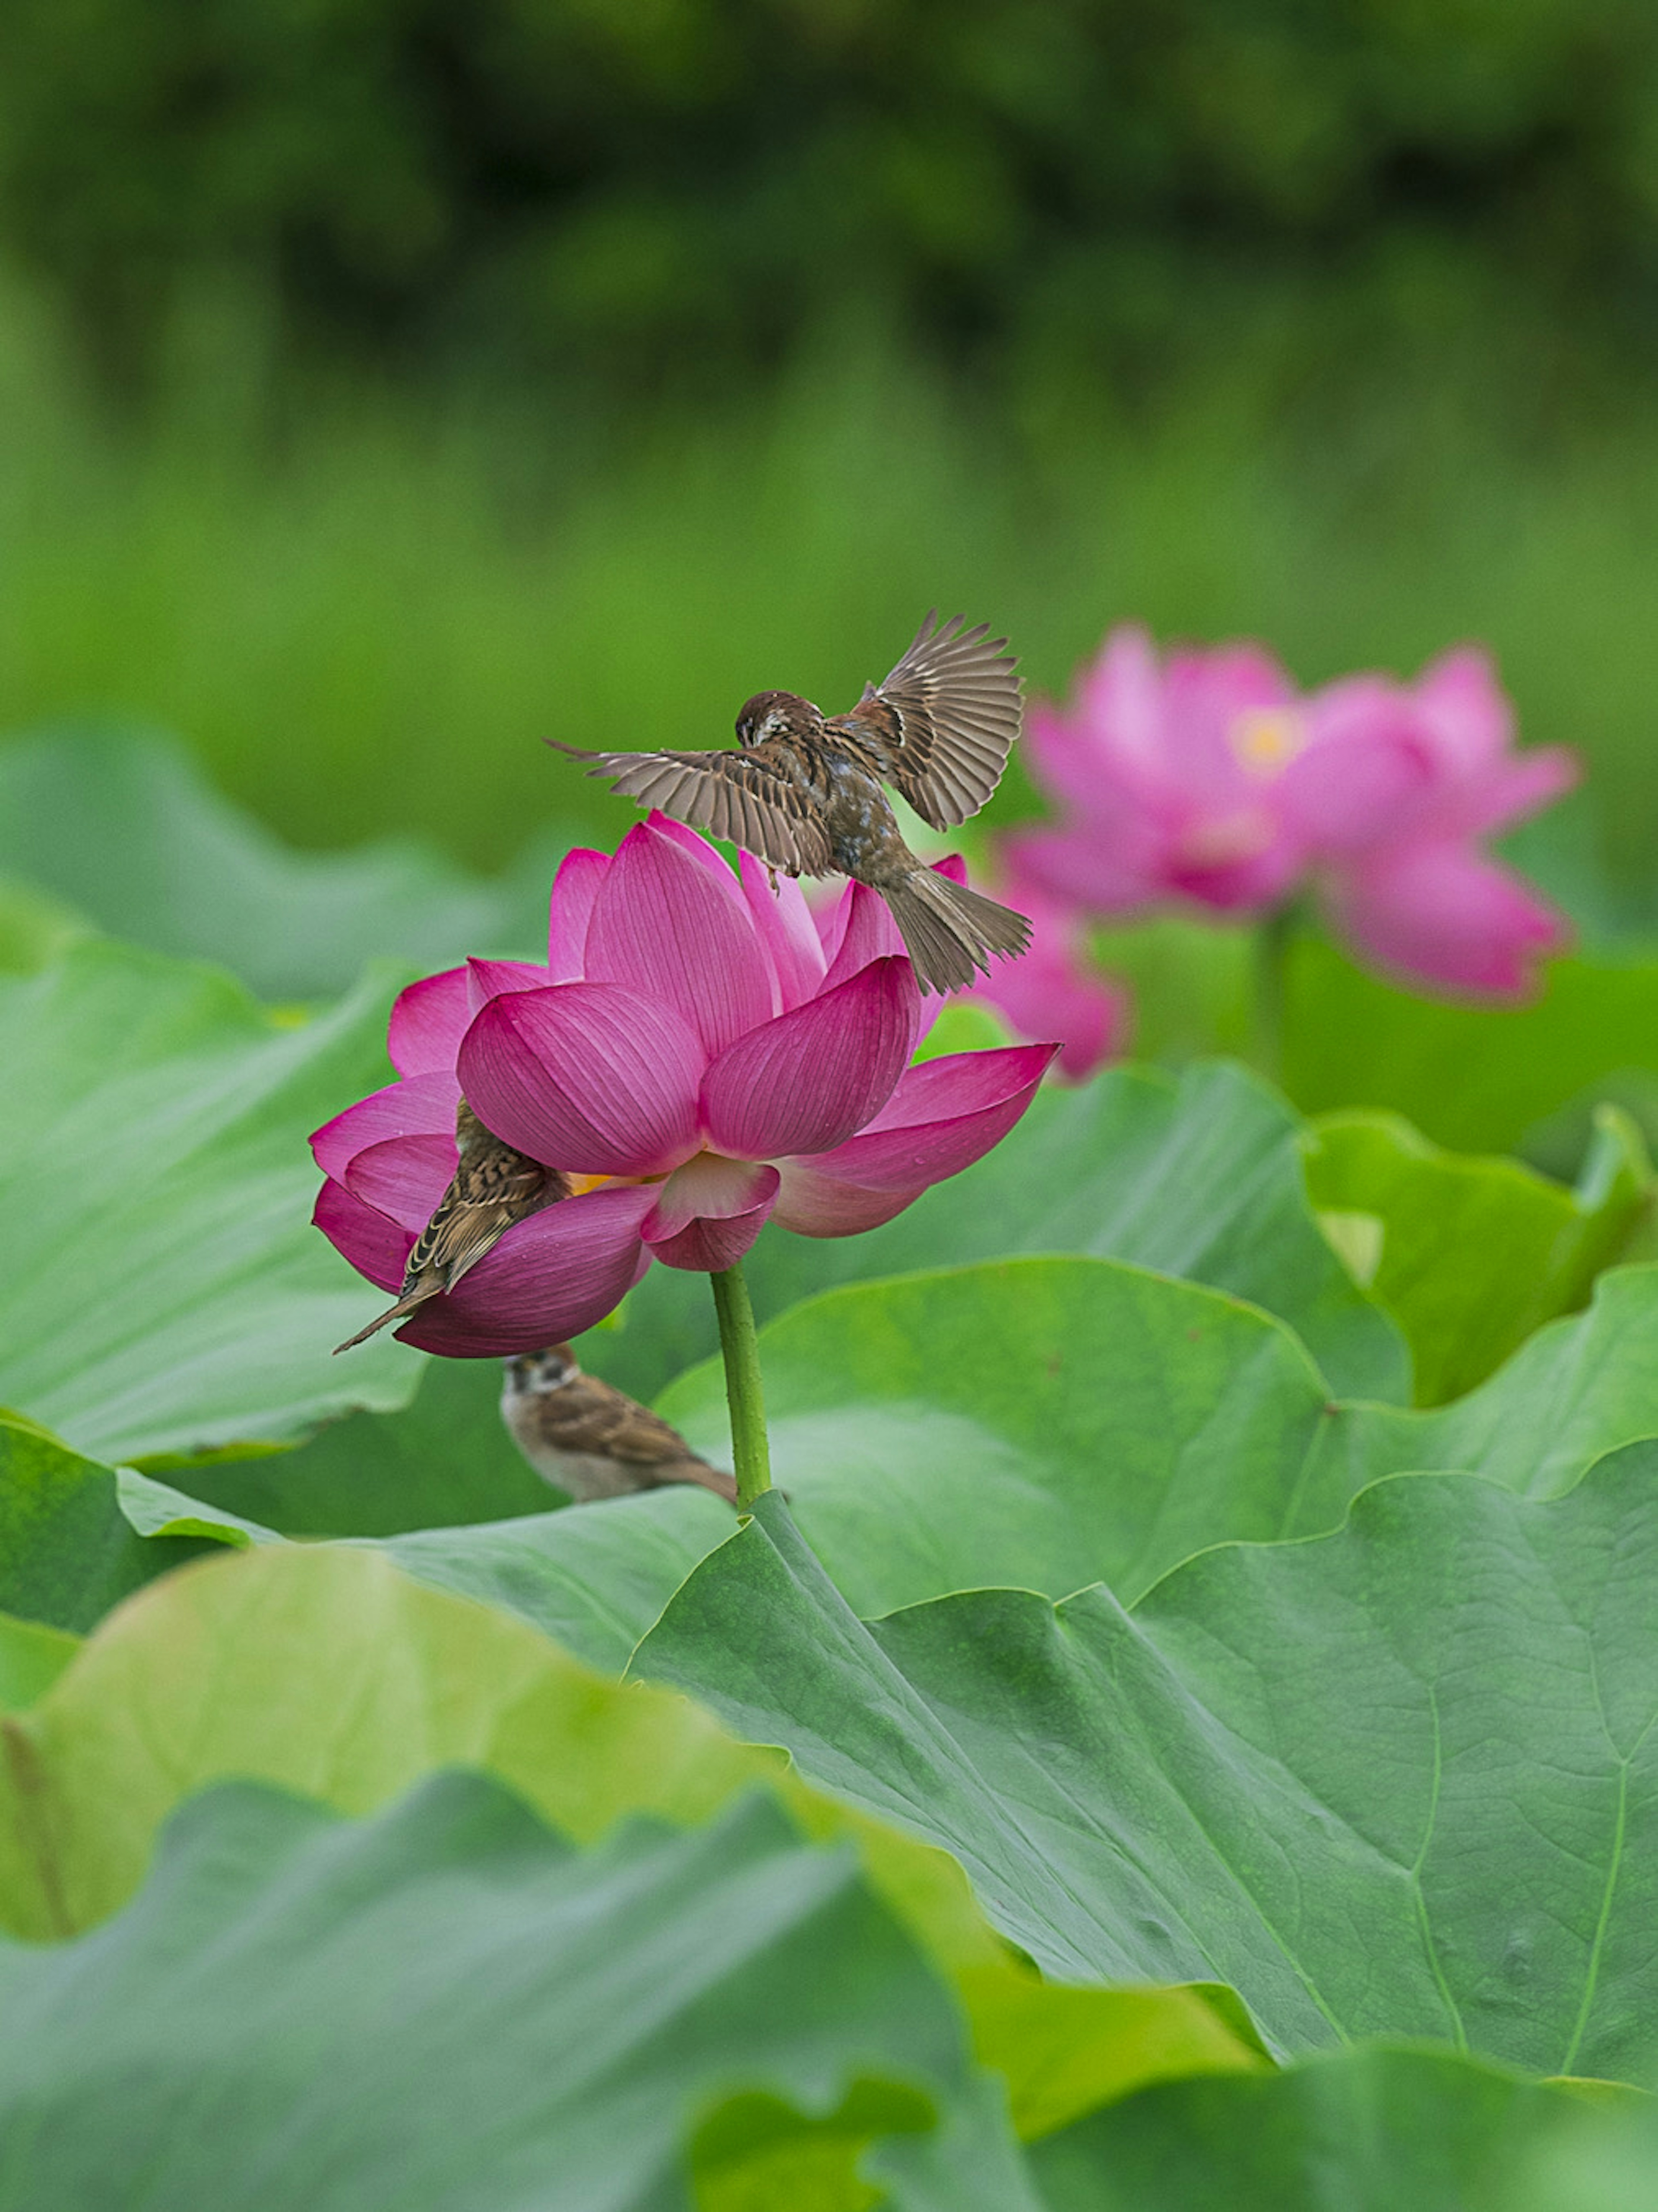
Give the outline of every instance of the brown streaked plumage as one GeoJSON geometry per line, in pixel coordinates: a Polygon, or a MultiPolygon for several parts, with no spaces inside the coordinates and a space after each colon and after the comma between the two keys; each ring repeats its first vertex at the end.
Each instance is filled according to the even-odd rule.
{"type": "Polygon", "coordinates": [[[506,1361],[501,1401],[502,1420],[525,1456],[544,1479],[581,1503],[677,1483],[700,1484],[735,1504],[736,1482],[698,1456],[671,1425],[624,1394],[580,1370],[568,1343],[506,1361]]]}
{"type": "Polygon", "coordinates": [[[401,1294],[394,1304],[336,1349],[337,1353],[353,1347],[395,1321],[404,1319],[428,1299],[451,1290],[515,1223],[569,1194],[569,1185],[564,1176],[504,1144],[487,1130],[463,1098],[457,1109],[456,1133],[459,1158],[454,1177],[409,1254],[401,1294]]]}
{"type": "Polygon", "coordinates": [[[1030,941],[1025,918],[929,869],[906,845],[882,784],[890,783],[932,828],[953,827],[979,811],[996,788],[1020,726],[1023,690],[1005,639],[987,638],[987,623],[969,629],[959,615],[942,623],[933,611],[892,672],[845,714],[826,719],[812,702],[790,692],[762,692],[748,700],[737,720],[738,751],[600,753],[556,744],[623,794],[744,848],[772,868],[796,877],[842,872],[877,890],[892,911],[923,990],[947,991],[970,984],[993,954],[1017,955],[1030,941]]]}

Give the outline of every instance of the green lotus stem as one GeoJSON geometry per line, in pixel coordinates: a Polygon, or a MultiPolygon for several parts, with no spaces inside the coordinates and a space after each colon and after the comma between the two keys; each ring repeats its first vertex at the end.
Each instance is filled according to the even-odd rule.
{"type": "Polygon", "coordinates": [[[1299,923],[1298,906],[1290,900],[1266,915],[1254,933],[1253,1009],[1254,1055],[1257,1066],[1277,1085],[1283,1085],[1288,956],[1299,923]]]}
{"type": "Polygon", "coordinates": [[[750,1300],[739,1264],[710,1275],[718,1317],[729,1408],[738,1510],[749,1511],[758,1496],[771,1486],[768,1447],[756,1325],[750,1300]]]}

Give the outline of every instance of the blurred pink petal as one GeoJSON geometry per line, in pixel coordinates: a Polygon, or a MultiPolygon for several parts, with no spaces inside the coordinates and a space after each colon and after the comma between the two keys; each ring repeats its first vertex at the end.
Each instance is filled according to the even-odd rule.
{"type": "Polygon", "coordinates": [[[701,1089],[701,1122],[715,1148],[750,1161],[829,1149],[865,1126],[892,1094],[911,1052],[919,994],[908,959],[888,957],[864,965],[845,983],[756,1029],[723,1052],[707,1072],[701,1089]]]}
{"type": "Polygon", "coordinates": [[[1323,896],[1338,927],[1382,966],[1408,979],[1441,984],[1452,989],[1497,999],[1522,998],[1533,987],[1532,964],[1540,955],[1564,951],[1570,934],[1564,919],[1529,892],[1513,874],[1461,844],[1449,842],[1437,845],[1412,844],[1376,855],[1331,880],[1323,896]]]}
{"type": "Polygon", "coordinates": [[[350,1265],[367,1279],[388,1292],[399,1292],[415,1236],[331,1177],[325,1180],[313,1208],[313,1220],[350,1265]]]}
{"type": "Polygon", "coordinates": [[[733,878],[714,855],[720,878],[653,825],[641,823],[627,835],[595,898],[587,934],[584,974],[588,983],[619,983],[655,1002],[673,1007],[690,1023],[710,1055],[767,1018],[773,1010],[770,969],[733,878]]]}
{"type": "Polygon", "coordinates": [[[432,1135],[398,1138],[372,1145],[353,1156],[343,1176],[348,1190],[416,1235],[430,1218],[454,1176],[459,1157],[454,1138],[432,1135]]]}
{"type": "Polygon", "coordinates": [[[610,1313],[649,1265],[638,1226],[656,1197],[651,1186],[612,1186],[558,1202],[514,1224],[451,1291],[424,1304],[396,1332],[399,1339],[425,1351],[458,1357],[513,1356],[576,1335],[610,1313]]]}
{"type": "Polygon", "coordinates": [[[1578,758],[1564,747],[1545,747],[1513,756],[1488,770],[1476,787],[1462,793],[1453,814],[1455,833],[1472,837],[1505,830],[1532,815],[1576,785],[1581,772],[1578,758]]]}
{"type": "Polygon", "coordinates": [[[1070,1080],[1079,1080],[1126,1047],[1131,1010],[1128,996],[1091,969],[1083,948],[1084,929],[1072,910],[1017,874],[999,887],[998,896],[1027,915],[1034,929],[1030,947],[1017,958],[994,962],[988,977],[975,988],[972,996],[997,1009],[1017,1034],[1033,1042],[1057,1041],[1061,1047],[1056,1071],[1070,1080]]]}
{"type": "Polygon", "coordinates": [[[1004,848],[1020,869],[1055,898],[1072,903],[1080,913],[1105,916],[1130,913],[1168,897],[1170,889],[1163,868],[1164,846],[1161,830],[1148,820],[1125,815],[1105,823],[1075,824],[1066,829],[1022,830],[1010,834],[1004,848]]]}
{"type": "Polygon", "coordinates": [[[1374,721],[1357,724],[1339,734],[1326,730],[1285,769],[1278,787],[1277,803],[1303,851],[1329,858],[1373,844],[1388,825],[1405,821],[1434,788],[1435,766],[1425,747],[1412,735],[1406,719],[1383,710],[1374,721]]]}
{"type": "Polygon", "coordinates": [[[1412,688],[1416,705],[1435,729],[1439,750],[1448,766],[1465,775],[1509,756],[1515,739],[1513,708],[1502,689],[1491,656],[1480,648],[1465,645],[1448,651],[1428,665],[1412,688]]]}
{"type": "Polygon", "coordinates": [[[618,985],[578,982],[496,998],[477,1016],[461,1046],[459,1069],[462,1089],[484,1125],[505,1142],[549,1165],[581,1174],[641,1175],[671,1170],[698,1148],[696,1097],[706,1056],[694,1030],[673,1006],[618,985]]]}
{"type": "Polygon", "coordinates": [[[735,1265],[749,1249],[771,1212],[780,1180],[776,1168],[702,1152],[676,1170],[657,1190],[657,1204],[643,1220],[641,1231],[654,1257],[670,1266],[686,1270],[719,1272],[735,1265]]]}
{"type": "Polygon", "coordinates": [[[610,864],[610,857],[586,848],[573,848],[559,865],[550,902],[548,952],[549,981],[576,981],[582,975],[586,936],[593,903],[610,864]]]}
{"type": "Polygon", "coordinates": [[[461,967],[425,978],[403,989],[393,1004],[388,1028],[387,1054],[400,1075],[407,1078],[438,1073],[452,1075],[459,1041],[475,1010],[469,1006],[466,969],[461,967]]]}
{"type": "Polygon", "coordinates": [[[324,1172],[343,1182],[348,1164],[357,1152],[390,1139],[437,1134],[453,1139],[459,1085],[452,1072],[425,1074],[393,1084],[349,1108],[312,1134],[309,1140],[315,1161],[324,1172]]]}

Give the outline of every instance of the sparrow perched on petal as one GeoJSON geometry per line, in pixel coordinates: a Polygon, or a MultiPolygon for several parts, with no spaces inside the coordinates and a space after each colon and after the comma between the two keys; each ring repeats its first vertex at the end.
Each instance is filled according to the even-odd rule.
{"type": "Polygon", "coordinates": [[[487,1130],[463,1098],[456,1109],[456,1136],[459,1156],[454,1176],[410,1253],[398,1300],[335,1350],[350,1349],[395,1321],[404,1319],[428,1299],[451,1290],[515,1223],[569,1194],[570,1184],[562,1174],[511,1148],[487,1130]]]}
{"type": "Polygon", "coordinates": [[[943,830],[977,813],[995,790],[1020,727],[1023,690],[1005,638],[987,639],[987,623],[967,629],[962,616],[941,623],[933,611],[892,672],[846,714],[827,719],[813,702],[791,692],[763,691],[747,701],[737,719],[738,751],[598,753],[556,743],[556,750],[586,762],[618,793],[744,848],[773,869],[794,876],[848,875],[879,893],[894,915],[921,989],[942,992],[970,984],[991,956],[1022,953],[1031,936],[1026,918],[930,869],[906,844],[882,784],[890,784],[931,826],[943,830]]]}
{"type": "Polygon", "coordinates": [[[619,1390],[582,1370],[568,1343],[506,1361],[501,1405],[503,1422],[525,1456],[544,1480],[583,1503],[681,1482],[697,1484],[736,1504],[734,1479],[702,1461],[670,1425],[619,1390]]]}

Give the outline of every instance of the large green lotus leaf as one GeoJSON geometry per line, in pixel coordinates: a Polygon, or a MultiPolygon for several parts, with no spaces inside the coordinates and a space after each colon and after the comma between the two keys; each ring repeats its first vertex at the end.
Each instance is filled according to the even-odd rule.
{"type": "Polygon", "coordinates": [[[0,1983],[9,2028],[0,2064],[0,2206],[23,2212],[129,2200],[134,2184],[171,2212],[230,2212],[230,2208],[454,2212],[505,2206],[650,2212],[693,2204],[689,2140],[698,2128],[718,2142],[721,2169],[739,2169],[761,2097],[785,2109],[864,2137],[894,2129],[956,2136],[933,2147],[933,2182],[950,2182],[951,2196],[896,2194],[896,2206],[945,2202],[1004,2212],[1034,2204],[1008,2128],[947,2125],[974,2087],[960,2018],[942,1981],[862,1876],[855,1851],[807,1844],[772,1799],[745,1796],[707,1828],[685,1833],[635,1821],[581,1853],[493,1780],[452,1772],[432,1779],[371,1820],[349,1824],[320,1806],[242,1783],[221,1785],[174,1815],[146,1887],[117,1919],[65,1946],[0,1945],[0,1983]]]}
{"type": "Polygon", "coordinates": [[[0,972],[30,975],[52,963],[72,945],[97,933],[91,923],[70,908],[39,888],[0,878],[0,972]]]}
{"type": "Polygon", "coordinates": [[[1393,988],[1367,975],[1323,942],[1307,938],[1296,944],[1290,968],[1284,1060],[1284,1088],[1305,1112],[1352,1107],[1393,1109],[1441,1144],[1467,1152],[1509,1152],[1570,1102],[1594,1097],[1624,1098],[1629,1076],[1658,1072],[1658,960],[1641,957],[1575,958],[1551,963],[1535,1001],[1517,1008],[1476,1007],[1436,1001],[1393,988]]]}
{"type": "Polygon", "coordinates": [[[286,1439],[352,1406],[393,1407],[410,1395],[422,1363],[404,1347],[377,1340],[345,1363],[330,1353],[365,1312],[365,1286],[308,1224],[316,1178],[304,1141],[310,1128],[384,1080],[385,989],[367,987],[318,1019],[293,1027],[276,1024],[229,977],[101,940],[78,945],[55,968],[31,979],[0,978],[0,1212],[6,1222],[6,1265],[0,1295],[0,1400],[43,1420],[79,1449],[107,1460],[286,1439]]]}
{"type": "Polygon", "coordinates": [[[1499,1372],[1453,1406],[1418,1411],[1360,1405],[1333,1408],[1307,1471],[1303,1528],[1327,1527],[1357,1489],[1386,1473],[1460,1468],[1481,1473],[1525,1495],[1541,1498],[1567,1489],[1597,1457],[1635,1439],[1658,1434],[1658,1266],[1617,1267],[1599,1279],[1588,1311],[1552,1322],[1527,1341],[1499,1372]]]}
{"type": "Polygon", "coordinates": [[[389,1413],[360,1412],[331,1423],[294,1449],[194,1466],[180,1477],[192,1497],[295,1536],[383,1536],[415,1529],[546,1513],[558,1496],[535,1474],[511,1440],[498,1415],[502,1370],[495,1361],[433,1359],[420,1364],[418,1386],[410,1403],[389,1413]]]}
{"type": "Polygon", "coordinates": [[[1649,2212],[1658,2199],[1658,2100],[1625,2095],[1617,2100],[1615,2110],[1581,2112],[1543,2144],[1496,2212],[1649,2212]]]}
{"type": "Polygon", "coordinates": [[[1568,1190],[1511,1160],[1455,1155],[1442,1151],[1395,1115],[1354,1113],[1327,1116],[1313,1125],[1304,1142],[1309,1194],[1318,1208],[1376,1222],[1379,1238],[1368,1281],[1403,1327],[1412,1352],[1417,1404],[1432,1406],[1461,1395],[1484,1379],[1540,1325],[1585,1303],[1595,1276],[1619,1257],[1644,1219],[1650,1202],[1651,1170],[1639,1132],[1626,1115],[1606,1106],[1576,1188],[1568,1190]]]}
{"type": "Polygon", "coordinates": [[[1341,1530],[1307,1543],[1218,1547],[1178,1568],[1129,1613],[1097,1586],[1059,1605],[1014,1589],[944,1597],[865,1626],[848,1609],[776,1499],[693,1573],[634,1659],[639,1674],[691,1691],[748,1740],[785,1746],[811,1779],[957,1853],[989,1916],[1048,1971],[1075,1979],[1230,1982],[1274,2048],[1288,2054],[1376,2033],[1451,2042],[1534,2072],[1626,2075],[1651,2037],[1658,1965],[1649,1936],[1658,1899],[1658,1695],[1650,1657],[1658,1626],[1658,1479],[1647,1446],[1603,1462],[1565,1498],[1536,1504],[1470,1477],[1406,1477],[1367,1490],[1341,1530]]]}
{"type": "Polygon", "coordinates": [[[155,1536],[136,1530],[122,1508],[115,1472],[79,1455],[34,1424],[0,1416],[0,1609],[29,1622],[72,1632],[88,1629],[122,1598],[166,1569],[200,1553],[204,1546],[173,1531],[155,1536]]]}
{"type": "MultiPolygon", "coordinates": [[[[693,1565],[734,1529],[731,1508],[695,1486],[676,1486],[660,1491],[501,1522],[432,1528],[385,1539],[347,1539],[348,1543],[371,1544],[416,1580],[513,1613],[591,1666],[617,1674],[693,1565]]],[[[120,1507],[134,1540],[149,1539],[163,1553],[170,1539],[200,1537],[234,1546],[287,1541],[277,1531],[192,1498],[173,1486],[125,1469],[118,1477],[120,1507]]]]}
{"type": "Polygon", "coordinates": [[[1272,2075],[1193,2080],[1150,2087],[1054,2135],[1030,2152],[1030,2166],[1048,2212],[1212,2212],[1219,2204],[1242,2212],[1504,2212],[1538,2155],[1578,2132],[1584,2108],[1572,2094],[1452,2054],[1371,2046],[1307,2061],[1272,2075]]]}
{"type": "MultiPolygon", "coordinates": [[[[1188,1070],[1178,1081],[1145,1069],[1114,1069],[1084,1088],[1043,1091],[1011,1134],[975,1167],[935,1188],[882,1230],[845,1239],[809,1239],[768,1228],[744,1267],[758,1315],[765,1320],[816,1291],[915,1269],[1025,1254],[1082,1254],[1116,1259],[1212,1285],[1278,1315],[1297,1332],[1334,1388],[1345,1394],[1401,1401],[1410,1398],[1409,1355],[1398,1329],[1343,1267],[1318,1228],[1306,1194],[1297,1144],[1302,1126],[1272,1091],[1240,1067],[1214,1063],[1188,1070]]],[[[713,1352],[717,1341],[707,1285],[695,1276],[658,1267],[629,1297],[625,1327],[583,1340],[584,1363],[641,1399],[653,1400],[676,1373],[713,1352]]]]}
{"type": "Polygon", "coordinates": [[[191,1791],[228,1777],[260,1779],[355,1814],[374,1810],[438,1767],[460,1763],[494,1772],[568,1836],[592,1842],[631,1812],[695,1826],[756,1784],[775,1792],[804,1833],[856,1842],[870,1879],[957,1983],[983,2062],[1006,2070],[1016,2118],[1026,2133],[1056,2126],[1144,2080],[1257,2063],[1257,2048],[1229,1997],[1190,1988],[1063,1990],[1050,2014],[1047,1991],[990,1932],[952,1860],[805,1787],[770,1753],[739,1744],[683,1698],[598,1678],[516,1619],[416,1583],[370,1547],[275,1544],[205,1559],[153,1583],[106,1620],[30,1711],[5,1718],[0,1778],[0,1923],[31,1940],[75,1933],[113,1912],[137,1888],[161,1820],[191,1791]]]}
{"type": "MultiPolygon", "coordinates": [[[[851,1286],[809,1302],[768,1325],[761,1339],[774,1478],[854,1611],[869,1617],[957,1589],[1015,1583],[1058,1597],[1100,1579],[1129,1599],[1195,1550],[1228,1537],[1266,1539],[1319,1526],[1300,1517],[1304,1470],[1327,1421],[1326,1386],[1298,1342],[1282,1324],[1222,1293],[1105,1261],[1031,1258],[851,1286]]],[[[730,1451],[722,1372],[716,1360],[684,1376],[661,1400],[662,1411],[715,1460],[730,1451]]]]}
{"type": "Polygon", "coordinates": [[[263,996],[287,1000],[332,995],[351,986],[367,959],[376,955],[425,968],[450,967],[470,953],[534,945],[544,933],[546,895],[557,849],[548,846],[499,884],[469,878],[435,851],[410,840],[386,841],[343,854],[297,854],[282,846],[254,817],[211,790],[184,750],[157,737],[114,730],[67,730],[13,741],[0,749],[0,872],[29,879],[116,936],[176,956],[212,960],[230,968],[263,996]]]}
{"type": "MultiPolygon", "coordinates": [[[[1018,1583],[1057,1598],[1100,1579],[1127,1603],[1191,1553],[1228,1539],[1269,1540],[1331,1529],[1358,1489],[1386,1474],[1441,1468],[1474,1471],[1531,1496],[1563,1491],[1606,1450],[1658,1430],[1658,1267],[1615,1270],[1602,1279],[1589,1312],[1543,1329],[1497,1376],[1456,1406],[1427,1413],[1335,1401],[1284,1325],[1216,1292],[1102,1261],[1027,1260],[848,1287],[796,1308],[761,1333],[774,1478],[844,1596],[865,1618],[959,1589],[1018,1583]]],[[[711,1457],[729,1451],[722,1376],[716,1362],[685,1376],[662,1399],[663,1410],[711,1457]]]]}
{"type": "MultiPolygon", "coordinates": [[[[1602,1279],[1589,1312],[1543,1329],[1491,1381],[1454,1407],[1424,1413],[1335,1400],[1284,1326],[1223,1294],[1105,1261],[1027,1259],[843,1288],[787,1312],[761,1333],[774,1469],[811,1543],[854,1611],[869,1617],[960,1589],[1018,1583],[1057,1598],[1102,1579],[1127,1603],[1182,1559],[1217,1541],[1314,1534],[1338,1524],[1355,1492],[1382,1474],[1435,1468],[1468,1469],[1531,1496],[1558,1493],[1606,1450],[1658,1430],[1658,1267],[1618,1269],[1602,1279]]],[[[386,1539],[386,1549],[414,1575],[515,1612],[599,1667],[619,1669],[699,1556],[731,1534],[730,1511],[707,1494],[668,1492],[474,1526],[438,1527],[386,1539]]],[[[223,1505],[193,1504],[227,1468],[181,1473],[190,1497],[121,1480],[129,1515],[146,1534],[210,1534],[223,1505]]],[[[716,1360],[681,1378],[662,1407],[714,1459],[729,1452],[722,1370],[716,1360]]],[[[443,1507],[442,1468],[433,1466],[420,1493],[443,1507]]],[[[276,1492],[286,1460],[259,1462],[276,1492]]]]}
{"type": "Polygon", "coordinates": [[[0,1709],[21,1710],[36,1702],[70,1663],[82,1646],[79,1637],[31,1620],[0,1614],[0,1709]]]}

